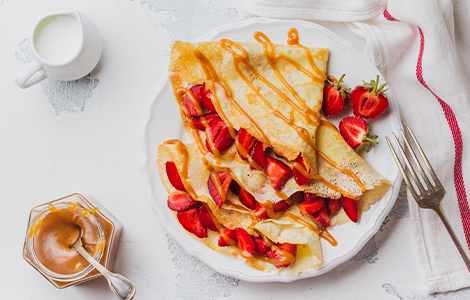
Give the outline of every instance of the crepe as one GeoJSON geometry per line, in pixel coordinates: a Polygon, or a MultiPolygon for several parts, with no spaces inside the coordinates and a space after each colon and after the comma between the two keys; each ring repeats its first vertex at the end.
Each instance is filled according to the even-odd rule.
{"type": "MultiPolygon", "coordinates": [[[[244,228],[249,234],[257,237],[260,233],[277,243],[285,243],[296,244],[301,254],[294,264],[285,269],[285,274],[295,274],[321,266],[322,260],[322,251],[319,234],[289,217],[284,216],[277,219],[257,220],[243,206],[236,195],[229,190],[224,203],[221,208],[216,205],[209,192],[207,183],[210,173],[203,161],[205,159],[214,166],[216,171],[222,172],[230,168],[232,173],[245,189],[253,195],[257,202],[264,204],[272,200],[275,193],[269,182],[268,176],[263,172],[249,169],[244,161],[239,160],[235,149],[229,149],[229,155],[225,156],[218,162],[212,154],[202,155],[195,144],[186,144],[188,154],[187,158],[183,157],[175,145],[164,144],[159,146],[158,153],[158,164],[161,179],[169,194],[178,192],[169,182],[165,168],[165,163],[172,160],[179,169],[182,164],[183,160],[187,159],[188,178],[184,184],[191,186],[197,196],[195,200],[207,203],[214,217],[223,225],[231,229],[239,227],[244,228]]],[[[354,151],[349,147],[334,126],[325,122],[318,127],[316,140],[318,150],[324,152],[339,165],[347,169],[358,176],[366,188],[365,193],[360,189],[357,183],[338,169],[319,158],[318,174],[329,180],[343,191],[357,192],[360,197],[359,202],[359,214],[364,213],[374,203],[384,196],[392,184],[372,168],[354,151]]],[[[308,192],[324,197],[336,197],[339,193],[316,179],[303,186],[298,186],[292,178],[283,190],[290,196],[296,192],[303,189],[308,192]]],[[[213,250],[228,254],[234,255],[243,260],[234,247],[219,247],[216,242],[219,236],[215,233],[211,233],[208,238],[201,240],[213,250]]],[[[247,265],[264,271],[279,272],[277,268],[269,263],[257,260],[246,260],[247,265]]],[[[337,213],[330,217],[331,227],[350,221],[342,208],[337,213]]],[[[307,222],[313,224],[311,220],[301,214],[297,205],[291,205],[288,211],[307,222]]]]}
{"type": "MultiPolygon", "coordinates": [[[[323,48],[310,48],[286,45],[273,45],[269,43],[235,43],[226,40],[225,44],[220,42],[191,43],[178,41],[172,47],[169,70],[171,72],[170,81],[176,98],[180,88],[188,88],[196,84],[204,83],[212,92],[212,101],[219,104],[214,106],[222,119],[236,130],[243,128],[256,139],[268,145],[274,152],[290,161],[294,160],[301,154],[304,159],[307,171],[311,174],[316,174],[317,165],[314,146],[316,129],[319,124],[319,113],[321,108],[326,67],[329,51],[323,48]],[[203,66],[209,64],[213,67],[215,74],[205,72],[203,66]],[[268,49],[272,49],[276,58],[268,59],[268,49]],[[246,59],[241,59],[242,53],[246,53],[246,59]],[[302,131],[306,133],[303,137],[297,132],[302,131]],[[206,63],[201,63],[201,56],[206,63]],[[198,53],[199,60],[194,53],[198,53]]],[[[190,120],[181,110],[181,117],[188,135],[197,143],[197,140],[190,125],[190,120]]],[[[206,135],[201,131],[202,141],[206,135]]]]}
{"type": "MultiPolygon", "coordinates": [[[[322,263],[322,250],[319,235],[315,232],[287,217],[282,217],[278,219],[257,220],[245,209],[237,209],[242,206],[237,196],[229,190],[225,202],[222,207],[218,207],[213,201],[208,191],[207,184],[209,173],[201,161],[201,156],[195,144],[185,145],[188,150],[188,180],[184,183],[191,186],[197,195],[194,200],[206,203],[212,215],[218,223],[230,229],[243,228],[252,236],[258,236],[263,235],[275,243],[288,243],[297,245],[298,253],[295,262],[286,268],[276,268],[273,264],[257,259],[247,260],[240,255],[238,247],[234,246],[222,247],[218,246],[219,233],[207,229],[208,237],[201,239],[189,232],[191,236],[199,240],[215,251],[225,254],[232,255],[243,261],[249,266],[264,272],[281,273],[287,275],[302,273],[319,267],[322,263]]],[[[177,150],[175,145],[162,145],[158,147],[158,164],[161,181],[169,194],[181,193],[172,186],[165,170],[165,162],[172,161],[177,166],[181,165],[183,158],[177,150]]],[[[313,221],[301,215],[297,206],[293,205],[288,211],[310,223],[313,221]]]]}

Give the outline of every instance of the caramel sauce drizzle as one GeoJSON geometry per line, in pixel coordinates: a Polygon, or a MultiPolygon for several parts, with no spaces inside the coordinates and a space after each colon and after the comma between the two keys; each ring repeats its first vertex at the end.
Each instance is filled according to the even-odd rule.
{"type": "MultiPolygon", "coordinates": [[[[310,65],[314,71],[318,74],[320,74],[321,75],[317,77],[317,81],[318,81],[322,82],[326,80],[326,75],[320,70],[319,69],[314,61],[310,51],[308,48],[304,46],[299,43],[299,39],[298,32],[296,28],[290,28],[288,31],[288,38],[287,42],[289,45],[301,47],[305,50],[307,58],[308,58],[310,65]]],[[[307,76],[310,76],[314,81],[315,79],[311,76],[304,72],[307,76]]],[[[295,61],[293,62],[297,64],[295,61]]],[[[284,56],[283,59],[285,59],[284,56]]]]}
{"type": "MultiPolygon", "coordinates": [[[[305,116],[308,123],[317,126],[319,123],[319,117],[305,105],[302,99],[300,99],[304,107],[300,107],[284,94],[270,82],[255,70],[253,66],[247,61],[249,54],[244,48],[230,40],[226,39],[222,39],[219,44],[232,54],[234,61],[234,67],[237,73],[250,88],[274,114],[277,117],[281,119],[295,130],[301,139],[303,140],[315,150],[315,141],[311,139],[306,129],[299,126],[294,123],[293,114],[291,114],[289,118],[280,113],[278,110],[274,109],[270,102],[257,90],[239,68],[239,64],[241,63],[246,67],[259,79],[288,102],[291,105],[292,109],[295,109],[305,116]],[[309,116],[315,116],[313,122],[309,116]],[[235,49],[239,51],[242,54],[238,54],[235,49]],[[312,114],[306,114],[309,110],[312,114]]],[[[266,50],[265,50],[265,54],[267,57],[266,50]]],[[[291,87],[294,92],[296,91],[291,87]]]]}
{"type": "Polygon", "coordinates": [[[269,257],[265,255],[262,255],[256,254],[254,255],[255,259],[266,262],[272,264],[277,267],[282,267],[283,265],[277,260],[273,258],[269,257]]]}
{"type": "Polygon", "coordinates": [[[238,241],[234,240],[224,233],[223,230],[220,230],[219,233],[220,235],[229,246],[236,246],[238,241]]]}
{"type": "Polygon", "coordinates": [[[190,184],[187,184],[188,176],[188,163],[189,155],[186,147],[180,140],[176,139],[172,140],[169,140],[164,142],[163,144],[168,145],[176,145],[176,149],[179,154],[182,158],[182,162],[179,169],[182,171],[179,174],[184,184],[186,182],[185,187],[186,189],[193,199],[196,199],[198,196],[190,184]]]}
{"type": "Polygon", "coordinates": [[[276,251],[280,259],[279,258],[279,263],[282,265],[286,265],[290,264],[294,262],[296,258],[293,254],[288,251],[280,249],[278,246],[274,245],[270,248],[275,251],[276,251]]]}

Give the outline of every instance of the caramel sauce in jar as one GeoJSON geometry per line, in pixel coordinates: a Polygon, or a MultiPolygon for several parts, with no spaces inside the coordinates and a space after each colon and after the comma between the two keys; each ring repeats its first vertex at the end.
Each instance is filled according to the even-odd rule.
{"type": "Polygon", "coordinates": [[[83,232],[82,243],[86,251],[102,265],[111,270],[113,269],[123,225],[99,204],[89,201],[79,194],[74,194],[57,200],[34,207],[31,212],[23,252],[23,258],[56,287],[60,289],[88,281],[102,275],[80,255],[73,250],[69,248],[77,240],[80,227],[83,232]]]}

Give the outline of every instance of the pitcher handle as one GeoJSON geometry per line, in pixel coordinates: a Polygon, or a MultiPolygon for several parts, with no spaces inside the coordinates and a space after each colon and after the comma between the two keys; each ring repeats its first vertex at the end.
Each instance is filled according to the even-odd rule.
{"type": "Polygon", "coordinates": [[[37,62],[33,61],[27,65],[17,76],[15,80],[16,83],[20,88],[25,89],[47,78],[46,74],[42,67],[37,63],[37,62]]]}

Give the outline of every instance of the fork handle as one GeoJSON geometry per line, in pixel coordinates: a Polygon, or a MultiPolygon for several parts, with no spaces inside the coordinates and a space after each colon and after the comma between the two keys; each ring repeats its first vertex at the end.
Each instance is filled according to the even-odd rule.
{"type": "Polygon", "coordinates": [[[435,210],[435,211],[440,218],[451,237],[458,250],[464,261],[468,270],[470,271],[470,261],[464,249],[460,243],[448,220],[441,208],[440,208],[435,210]]]}

